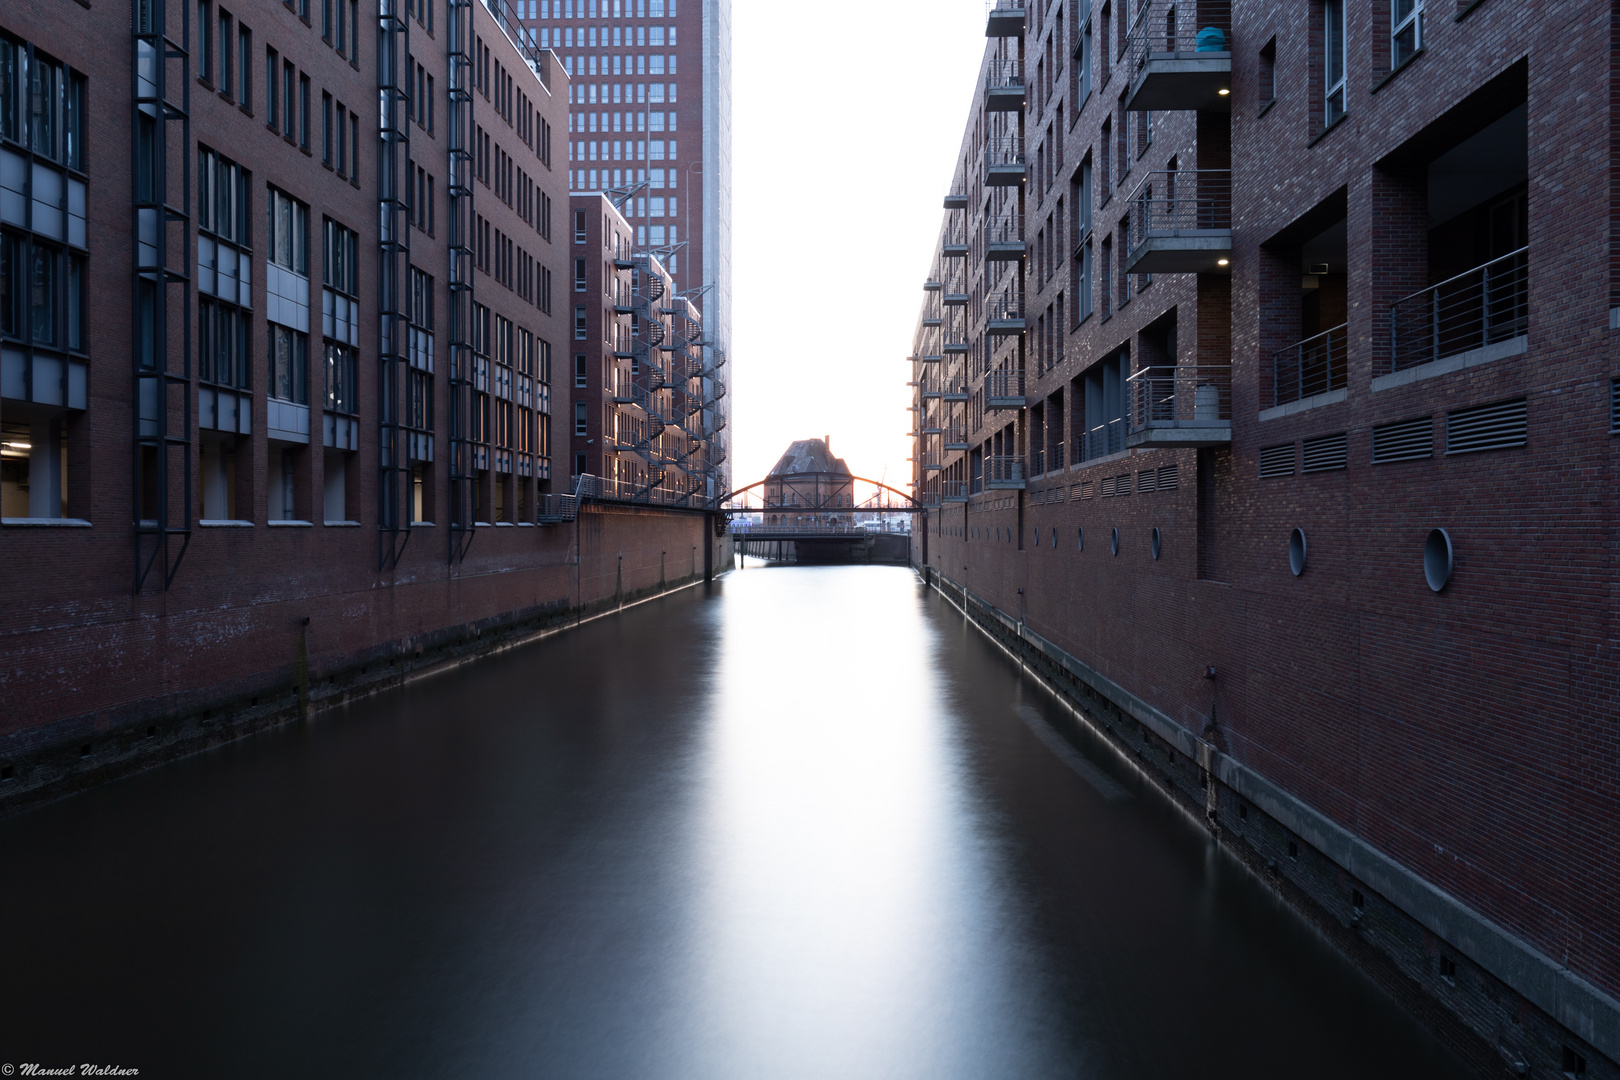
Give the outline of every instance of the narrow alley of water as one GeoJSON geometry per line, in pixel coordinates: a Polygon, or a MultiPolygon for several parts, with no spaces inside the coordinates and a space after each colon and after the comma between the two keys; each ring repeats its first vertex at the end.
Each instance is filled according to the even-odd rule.
{"type": "Polygon", "coordinates": [[[1458,1062],[1106,747],[1088,736],[953,609],[899,567],[753,567],[484,662],[0,821],[0,1062],[119,1063],[150,1077],[990,1078],[1463,1077],[1458,1062]]]}

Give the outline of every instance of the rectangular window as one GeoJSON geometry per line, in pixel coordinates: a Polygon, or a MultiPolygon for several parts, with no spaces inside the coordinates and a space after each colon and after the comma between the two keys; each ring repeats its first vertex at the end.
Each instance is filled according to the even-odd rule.
{"type": "Polygon", "coordinates": [[[358,296],[358,234],[328,218],[323,220],[323,283],[326,287],[350,296],[358,296]]]}
{"type": "Polygon", "coordinates": [[[576,305],[574,319],[574,336],[576,340],[587,340],[588,336],[587,329],[587,308],[583,305],[576,305]]]}
{"type": "MultiPolygon", "coordinates": [[[[588,434],[588,405],[584,402],[575,402],[575,435],[584,436],[588,434]]],[[[584,471],[582,464],[579,471],[584,471]]]]}
{"type": "Polygon", "coordinates": [[[199,302],[199,377],[203,382],[240,389],[250,389],[249,351],[248,344],[249,321],[245,313],[231,305],[218,302],[204,295],[199,302]]]}
{"type": "Polygon", "coordinates": [[[307,334],[272,323],[269,328],[269,396],[301,404],[308,404],[307,365],[307,334]]]}
{"type": "Polygon", "coordinates": [[[267,47],[266,56],[267,126],[273,130],[279,130],[280,120],[278,113],[279,91],[277,82],[280,72],[280,64],[279,55],[275,49],[267,47]]]}
{"type": "Polygon", "coordinates": [[[1276,96],[1275,73],[1276,41],[1273,37],[1260,50],[1257,77],[1257,93],[1259,104],[1263,107],[1273,102],[1276,96]]]}
{"type": "Polygon", "coordinates": [[[329,93],[323,92],[322,97],[322,156],[323,164],[333,166],[333,99],[329,93]]]}
{"type": "Polygon", "coordinates": [[[239,63],[238,80],[239,84],[238,103],[245,110],[251,109],[251,83],[252,35],[251,30],[238,23],[238,45],[239,63]]]}
{"type": "Polygon", "coordinates": [[[300,76],[299,87],[299,144],[303,150],[308,151],[310,144],[309,140],[310,124],[310,81],[308,76],[300,76]]]}
{"type": "Polygon", "coordinates": [[[295,273],[307,276],[307,205],[270,186],[268,195],[269,261],[295,273]]]}
{"type": "Polygon", "coordinates": [[[587,261],[583,258],[576,258],[574,262],[574,291],[580,293],[586,292],[587,261]]]}
{"type": "Polygon", "coordinates": [[[1343,117],[1347,109],[1346,76],[1347,59],[1345,35],[1345,0],[1323,0],[1324,38],[1323,66],[1324,86],[1324,126],[1331,126],[1343,117]]]}
{"type": "Polygon", "coordinates": [[[218,13],[218,53],[219,75],[218,86],[221,93],[228,97],[234,93],[232,20],[230,15],[221,8],[218,13]]]}
{"type": "Polygon", "coordinates": [[[213,12],[210,0],[199,0],[197,7],[198,47],[197,52],[197,77],[204,82],[213,82],[213,53],[210,30],[213,24],[213,12]]]}
{"type": "Polygon", "coordinates": [[[284,60],[282,68],[282,98],[283,134],[290,142],[296,138],[297,118],[297,97],[296,69],[290,61],[284,60]]]}
{"type": "Polygon", "coordinates": [[[1424,0],[1391,0],[1391,70],[1401,66],[1418,53],[1423,47],[1424,0]]]}
{"type": "Polygon", "coordinates": [[[574,387],[579,388],[588,388],[588,359],[586,354],[576,353],[574,357],[574,387]]]}
{"type": "Polygon", "coordinates": [[[325,391],[324,408],[328,411],[350,414],[358,414],[357,373],[357,363],[356,352],[353,348],[328,340],[324,343],[325,391]]]}

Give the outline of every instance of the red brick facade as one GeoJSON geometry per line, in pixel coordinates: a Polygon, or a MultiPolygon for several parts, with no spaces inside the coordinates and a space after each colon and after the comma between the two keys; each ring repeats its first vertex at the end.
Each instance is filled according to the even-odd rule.
{"type": "MultiPolygon", "coordinates": [[[[1620,855],[1608,836],[1620,814],[1620,679],[1613,624],[1617,365],[1612,302],[1612,13],[1609,6],[1430,1],[1422,17],[1423,48],[1393,71],[1389,4],[1346,4],[1346,115],[1326,123],[1324,5],[1243,2],[1198,16],[1229,34],[1230,93],[1154,113],[1146,146],[1132,100],[1152,78],[1108,3],[1030,3],[1021,32],[989,41],[984,76],[993,84],[1001,60],[1023,57],[1024,109],[993,115],[982,98],[968,124],[956,187],[968,210],[947,210],[936,276],[952,292],[954,230],[966,229],[969,352],[929,362],[929,323],[919,326],[917,407],[926,432],[966,428],[962,451],[919,437],[917,488],[929,502],[927,564],[1139,705],[1141,713],[1215,754],[1216,827],[1243,836],[1217,762],[1277,788],[1318,834],[1290,825],[1340,876],[1310,902],[1349,913],[1349,895],[1381,895],[1425,932],[1426,961],[1388,945],[1400,969],[1504,1056],[1557,1065],[1566,1047],[1596,1076],[1620,1054],[1620,855]],[[1027,171],[1014,212],[1022,221],[1023,334],[993,340],[987,307],[1000,272],[984,246],[999,203],[983,155],[999,123],[1019,132],[1027,171]],[[1160,272],[1120,293],[1120,259],[1151,247],[1122,232],[1128,214],[1173,250],[1196,246],[1156,216],[1195,184],[1230,167],[1230,201],[1197,195],[1195,228],[1229,232],[1229,243],[1200,272],[1160,272]],[[1087,376],[1121,353],[1138,386],[1117,411],[1125,445],[1088,443],[1087,376]],[[1390,860],[1401,883],[1358,872],[1326,837],[1338,829],[1390,860]],[[1425,544],[1436,528],[1450,536],[1454,572],[1438,593],[1425,581],[1425,544]],[[1517,1028],[1491,995],[1553,1020],[1547,1029],[1517,1028]],[[1203,424],[1189,398],[1219,388],[1219,423],[1203,424]],[[1477,982],[1433,976],[1441,960],[1477,965],[1477,982]],[[1085,162],[1093,166],[1089,229],[1076,206],[1085,162]],[[990,408],[993,387],[1017,385],[1023,407],[990,408]],[[1091,92],[1082,102],[1081,45],[1089,25],[1091,92]],[[1292,530],[1307,538],[1303,573],[1290,571],[1292,530]],[[991,457],[1020,461],[1020,471],[992,484],[991,457]],[[1415,898],[1431,888],[1448,899],[1432,912],[1415,898]],[[1131,132],[1122,168],[1120,125],[1131,132]]],[[[1218,69],[1188,39],[1151,44],[1148,59],[1218,69]]]]}

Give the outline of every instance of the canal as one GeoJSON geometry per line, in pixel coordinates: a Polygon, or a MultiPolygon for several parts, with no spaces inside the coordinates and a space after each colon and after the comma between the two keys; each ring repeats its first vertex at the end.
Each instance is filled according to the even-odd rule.
{"type": "Polygon", "coordinates": [[[123,1064],[145,1077],[993,1078],[1462,1077],[1457,1061],[1109,750],[1074,728],[1061,709],[905,568],[757,567],[466,668],[0,821],[0,1062],[123,1064]]]}

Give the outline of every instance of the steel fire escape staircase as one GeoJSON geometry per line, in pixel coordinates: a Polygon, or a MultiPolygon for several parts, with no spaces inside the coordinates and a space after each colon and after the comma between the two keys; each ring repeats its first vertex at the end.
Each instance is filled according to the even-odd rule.
{"type": "Polygon", "coordinates": [[[399,9],[400,0],[380,0],[378,20],[378,81],[380,114],[378,180],[380,237],[379,260],[379,571],[392,571],[411,536],[408,511],[410,478],[402,429],[409,358],[409,312],[410,220],[406,195],[410,162],[408,102],[409,96],[409,17],[399,9]]]}
{"type": "Polygon", "coordinates": [[[475,162],[473,106],[474,84],[474,0],[448,0],[449,105],[448,131],[450,231],[449,334],[449,415],[450,452],[449,561],[453,564],[462,561],[473,538],[476,478],[473,415],[476,397],[474,384],[476,359],[472,337],[475,260],[474,212],[475,162]]]}
{"type": "Polygon", "coordinates": [[[191,377],[191,172],[185,163],[192,146],[189,133],[190,77],[190,24],[186,6],[181,4],[180,41],[168,34],[166,0],[134,0],[132,15],[134,230],[133,376],[135,427],[133,454],[134,590],[138,595],[151,571],[161,563],[163,589],[171,585],[190,540],[193,510],[192,407],[196,392],[191,377]],[[170,169],[170,146],[179,146],[183,161],[178,169],[170,169]],[[179,320],[171,319],[172,292],[178,291],[179,320]]]}

